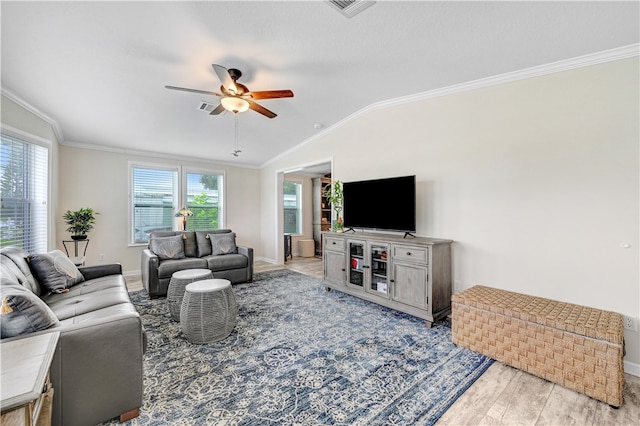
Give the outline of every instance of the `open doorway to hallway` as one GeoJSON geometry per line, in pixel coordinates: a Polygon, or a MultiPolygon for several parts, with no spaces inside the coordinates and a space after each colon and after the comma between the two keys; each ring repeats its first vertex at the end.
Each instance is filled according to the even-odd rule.
{"type": "Polygon", "coordinates": [[[279,211],[279,230],[278,235],[282,245],[282,257],[285,263],[295,257],[306,258],[319,256],[321,252],[321,232],[329,230],[331,225],[331,210],[327,202],[322,200],[323,186],[331,184],[332,162],[329,160],[293,168],[282,172],[282,180],[278,179],[279,189],[281,196],[279,211]]]}

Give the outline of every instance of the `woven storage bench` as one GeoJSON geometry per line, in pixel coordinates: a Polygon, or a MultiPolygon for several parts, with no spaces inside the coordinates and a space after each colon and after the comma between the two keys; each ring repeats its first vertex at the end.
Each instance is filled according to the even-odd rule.
{"type": "Polygon", "coordinates": [[[617,313],[481,286],[476,286],[452,296],[452,339],[455,344],[468,348],[504,363],[550,381],[572,389],[616,407],[622,405],[623,377],[623,317],[617,313]]]}

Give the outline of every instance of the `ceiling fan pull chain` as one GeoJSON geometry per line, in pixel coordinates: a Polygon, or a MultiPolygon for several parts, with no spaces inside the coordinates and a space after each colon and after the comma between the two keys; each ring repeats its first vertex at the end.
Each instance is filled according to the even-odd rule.
{"type": "Polygon", "coordinates": [[[236,112],[234,112],[235,124],[235,147],[234,151],[232,155],[238,157],[238,154],[242,151],[238,149],[238,113],[236,112]]]}

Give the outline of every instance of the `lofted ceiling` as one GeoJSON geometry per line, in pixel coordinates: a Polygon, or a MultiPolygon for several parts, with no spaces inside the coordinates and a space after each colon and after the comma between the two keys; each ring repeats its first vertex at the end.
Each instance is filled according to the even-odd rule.
{"type": "Polygon", "coordinates": [[[352,18],[345,17],[326,1],[88,2],[0,2],[2,92],[19,99],[55,121],[65,144],[186,157],[256,168],[371,104],[631,44],[639,43],[639,2],[495,2],[379,1],[352,18]],[[279,116],[271,120],[251,110],[238,115],[238,143],[242,153],[234,158],[234,114],[211,116],[197,109],[203,100],[218,105],[217,97],[164,89],[165,84],[218,92],[220,83],[210,64],[214,63],[243,71],[241,82],[253,90],[293,89],[295,98],[258,101],[279,116]]]}

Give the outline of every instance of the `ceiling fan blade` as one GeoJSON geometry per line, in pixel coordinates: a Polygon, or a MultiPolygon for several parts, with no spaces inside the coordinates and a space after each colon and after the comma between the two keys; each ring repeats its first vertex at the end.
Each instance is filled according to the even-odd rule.
{"type": "Polygon", "coordinates": [[[225,108],[221,105],[223,104],[219,104],[215,109],[211,111],[209,115],[217,115],[225,111],[225,108]]]}
{"type": "Polygon", "coordinates": [[[275,113],[250,100],[247,100],[250,109],[264,115],[269,118],[273,118],[277,116],[275,113]]]}
{"type": "Polygon", "coordinates": [[[237,93],[237,89],[235,83],[231,77],[227,69],[220,65],[216,64],[212,64],[212,66],[222,84],[225,89],[234,93],[237,93]]]}
{"type": "Polygon", "coordinates": [[[260,91],[250,92],[251,98],[256,100],[263,99],[285,98],[289,98],[295,96],[291,90],[272,90],[270,91],[260,91]]]}
{"type": "Polygon", "coordinates": [[[225,96],[218,93],[214,92],[195,89],[185,88],[173,86],[165,85],[165,88],[173,90],[176,90],[189,92],[203,94],[219,96],[225,96]]]}

